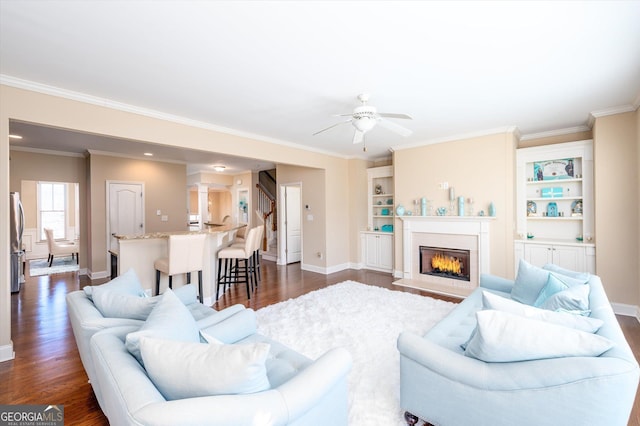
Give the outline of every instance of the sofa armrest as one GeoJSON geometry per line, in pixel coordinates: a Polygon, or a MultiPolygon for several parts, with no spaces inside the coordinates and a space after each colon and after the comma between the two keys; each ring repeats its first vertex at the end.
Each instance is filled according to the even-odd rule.
{"type": "Polygon", "coordinates": [[[217,323],[211,325],[205,328],[201,328],[202,333],[213,337],[227,344],[234,343],[247,337],[257,332],[257,323],[255,311],[252,309],[243,309],[217,323]]]}
{"type": "Polygon", "coordinates": [[[204,329],[210,326],[221,322],[241,311],[246,309],[244,305],[240,304],[236,304],[220,311],[215,311],[213,314],[201,319],[197,321],[198,326],[200,329],[204,329]]]}
{"type": "Polygon", "coordinates": [[[138,425],[173,426],[200,426],[204,424],[214,424],[218,426],[255,425],[284,425],[288,424],[287,408],[280,394],[275,389],[259,393],[239,395],[223,395],[184,399],[150,404],[131,414],[133,418],[128,424],[138,425]]]}
{"type": "Polygon", "coordinates": [[[510,293],[515,281],[489,274],[480,274],[480,287],[500,291],[506,293],[510,293]]]}
{"type": "MultiPolygon", "coordinates": [[[[409,332],[402,332],[398,338],[397,347],[402,357],[413,360],[415,368],[423,368],[459,384],[479,389],[510,391],[516,391],[566,385],[590,379],[623,376],[633,370],[633,366],[625,360],[606,357],[566,357],[517,362],[491,363],[484,362],[447,349],[427,339],[409,332]]],[[[401,359],[401,371],[404,366],[401,359]]]]}
{"type": "MultiPolygon", "coordinates": [[[[322,416],[330,419],[333,415],[332,410],[342,409],[346,414],[347,404],[346,381],[351,365],[351,356],[345,349],[337,348],[326,353],[313,363],[290,380],[277,388],[253,394],[237,395],[223,395],[199,398],[194,398],[150,404],[134,413],[135,419],[143,424],[166,425],[199,425],[209,423],[223,426],[250,425],[256,424],[281,425],[293,423],[318,406],[340,383],[344,383],[344,392],[337,395],[345,407],[325,407],[322,416]]],[[[302,424],[318,424],[318,417],[313,417],[314,422],[302,424]]],[[[323,424],[337,424],[329,422],[323,424]]]]}
{"type": "Polygon", "coordinates": [[[282,394],[289,411],[290,421],[301,417],[308,411],[314,408],[322,398],[331,393],[333,389],[343,383],[345,387],[344,403],[347,404],[346,386],[347,376],[352,366],[352,356],[345,348],[335,348],[328,351],[294,377],[276,389],[282,394]]]}

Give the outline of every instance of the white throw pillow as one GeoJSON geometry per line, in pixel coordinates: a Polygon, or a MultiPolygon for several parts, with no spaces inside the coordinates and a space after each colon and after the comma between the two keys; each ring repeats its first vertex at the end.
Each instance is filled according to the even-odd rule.
{"type": "Polygon", "coordinates": [[[465,355],[487,362],[511,362],[574,356],[598,356],[610,349],[613,345],[611,341],[601,336],[546,322],[527,318],[506,312],[491,310],[481,310],[476,313],[478,324],[475,333],[466,346],[465,355]]]}
{"type": "Polygon", "coordinates": [[[142,363],[142,359],[140,353],[140,339],[143,337],[149,337],[186,342],[200,342],[200,338],[199,329],[195,320],[189,311],[172,290],[168,289],[160,296],[160,299],[149,315],[146,321],[139,330],[128,334],[125,341],[126,347],[131,354],[142,363]]]}
{"type": "Polygon", "coordinates": [[[484,308],[490,310],[495,310],[512,313],[523,317],[545,321],[551,323],[568,327],[586,332],[593,333],[597,331],[605,323],[599,319],[576,315],[565,312],[556,312],[531,306],[514,301],[483,290],[482,295],[484,308]]]}
{"type": "Polygon", "coordinates": [[[270,348],[269,344],[264,343],[229,345],[198,343],[187,343],[143,337],[139,343],[145,368],[151,380],[167,400],[173,400],[214,395],[256,393],[270,388],[265,365],[270,348]]]}

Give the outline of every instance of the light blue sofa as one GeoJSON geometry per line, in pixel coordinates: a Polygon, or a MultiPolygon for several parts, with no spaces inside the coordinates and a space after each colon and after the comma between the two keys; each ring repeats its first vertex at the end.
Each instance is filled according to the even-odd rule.
{"type": "Polygon", "coordinates": [[[599,277],[592,275],[587,283],[590,287],[589,302],[592,318],[601,319],[605,324],[595,333],[612,340],[614,347],[597,357],[567,357],[514,362],[485,362],[465,355],[460,345],[466,343],[476,325],[475,313],[483,307],[482,290],[488,291],[509,298],[514,281],[483,274],[479,287],[445,318],[422,337],[405,331],[399,336],[397,346],[400,353],[401,391],[401,407],[408,412],[407,423],[414,424],[417,417],[435,425],[536,425],[627,425],[638,386],[639,376],[638,365],[617,321],[599,277]]]}
{"type": "MultiPolygon", "coordinates": [[[[145,322],[139,319],[106,317],[97,309],[89,295],[83,290],[70,292],[66,297],[68,314],[80,356],[83,366],[96,395],[98,402],[102,407],[102,400],[96,378],[93,360],[90,353],[89,343],[93,335],[100,331],[115,327],[126,326],[140,327],[145,322]]],[[[225,320],[246,308],[240,304],[231,306],[221,311],[217,311],[197,302],[195,289],[185,287],[175,292],[184,300],[185,305],[197,322],[200,328],[205,328],[225,320]]]]}
{"type": "MultiPolygon", "coordinates": [[[[342,348],[333,349],[314,361],[257,332],[255,312],[239,304],[221,311],[216,311],[199,303],[181,299],[204,334],[227,344],[269,343],[270,348],[265,365],[270,388],[264,391],[248,394],[221,395],[180,399],[168,401],[152,382],[145,369],[126,347],[126,335],[139,330],[145,321],[125,318],[105,318],[82,290],[67,295],[68,310],[81,358],[100,406],[111,425],[262,425],[348,425],[347,376],[351,368],[352,360],[349,352],[342,348]]],[[[210,365],[211,369],[220,368],[224,365],[210,365]]]]}

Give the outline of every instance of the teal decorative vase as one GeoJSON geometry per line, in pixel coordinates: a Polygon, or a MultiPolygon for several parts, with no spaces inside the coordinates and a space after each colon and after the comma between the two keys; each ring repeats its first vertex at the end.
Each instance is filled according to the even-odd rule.
{"type": "Polygon", "coordinates": [[[403,216],[405,212],[405,208],[400,204],[396,209],[396,214],[399,216],[403,216]]]}
{"type": "Polygon", "coordinates": [[[493,202],[491,202],[489,206],[489,216],[494,217],[496,216],[496,211],[495,206],[493,202]]]}

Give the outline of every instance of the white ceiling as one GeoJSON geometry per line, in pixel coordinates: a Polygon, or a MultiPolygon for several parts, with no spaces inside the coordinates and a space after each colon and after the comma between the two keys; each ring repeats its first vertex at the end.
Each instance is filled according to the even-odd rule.
{"type": "MultiPolygon", "coordinates": [[[[425,144],[516,127],[524,135],[588,128],[590,114],[635,109],[640,102],[640,1],[468,2],[404,1],[159,1],[1,1],[0,9],[0,82],[34,89],[37,85],[71,96],[95,97],[109,105],[128,107],[270,141],[301,146],[346,157],[376,158],[387,155],[390,148],[425,144]],[[367,152],[352,143],[353,128],[344,124],[314,137],[312,133],[343,120],[332,114],[352,112],[358,93],[371,93],[370,103],[380,111],[411,114],[413,121],[395,120],[414,132],[406,139],[378,126],[366,135],[367,152]]],[[[110,143],[92,148],[107,151],[114,145],[123,151],[144,148],[134,143],[110,143]]],[[[163,154],[176,160],[191,162],[184,150],[168,150],[163,154]]],[[[50,135],[46,147],[55,148],[55,139],[50,135]]],[[[193,162],[203,161],[202,153],[196,153],[193,162]]],[[[254,168],[257,160],[250,160],[245,167],[254,168]]]]}

